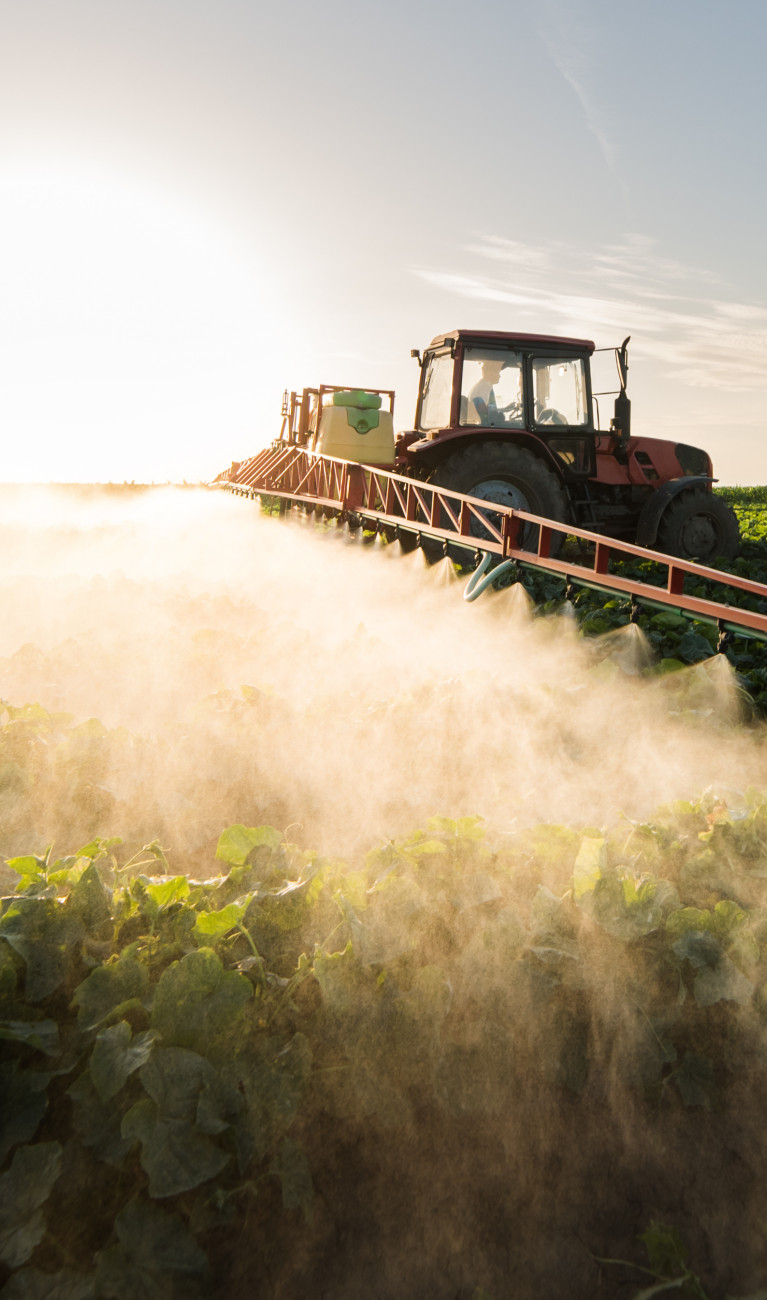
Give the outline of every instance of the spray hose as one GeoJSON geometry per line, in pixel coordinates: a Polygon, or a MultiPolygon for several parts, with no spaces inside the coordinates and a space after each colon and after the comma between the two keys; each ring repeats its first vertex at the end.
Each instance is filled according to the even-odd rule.
{"type": "Polygon", "coordinates": [[[470,602],[476,600],[488,587],[496,583],[502,576],[516,568],[516,562],[512,560],[505,561],[488,571],[493,559],[492,553],[486,552],[467,584],[463,592],[464,600],[470,602]]]}

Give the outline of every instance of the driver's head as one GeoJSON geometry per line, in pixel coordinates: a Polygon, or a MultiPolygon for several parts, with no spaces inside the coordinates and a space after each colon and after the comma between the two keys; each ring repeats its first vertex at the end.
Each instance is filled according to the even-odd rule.
{"type": "Polygon", "coordinates": [[[482,360],[481,364],[482,378],[492,384],[497,383],[500,379],[503,366],[503,362],[495,358],[487,358],[482,360]]]}

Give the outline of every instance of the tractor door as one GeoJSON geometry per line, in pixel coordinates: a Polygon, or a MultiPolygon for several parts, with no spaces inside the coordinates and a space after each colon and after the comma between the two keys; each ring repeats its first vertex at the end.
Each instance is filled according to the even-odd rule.
{"type": "Polygon", "coordinates": [[[595,464],[595,440],[588,366],[583,356],[550,356],[532,355],[530,359],[529,406],[530,428],[543,439],[560,462],[567,477],[585,478],[593,475],[595,464]]]}
{"type": "Polygon", "coordinates": [[[424,433],[449,427],[451,422],[454,361],[453,350],[448,348],[434,352],[427,353],[423,363],[416,424],[417,429],[424,433]]]}

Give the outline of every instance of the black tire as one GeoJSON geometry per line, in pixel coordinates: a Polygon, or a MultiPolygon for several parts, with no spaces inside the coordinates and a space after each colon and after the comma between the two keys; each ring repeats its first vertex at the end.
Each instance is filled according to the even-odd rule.
{"type": "MultiPolygon", "coordinates": [[[[530,512],[558,522],[565,522],[568,516],[565,490],[555,473],[538,457],[528,449],[512,443],[477,441],[454,453],[438,467],[429,480],[433,485],[530,512]]],[[[522,544],[525,550],[537,550],[538,528],[528,524],[524,530],[522,544]]],[[[552,540],[552,554],[556,554],[564,539],[562,535],[555,535],[552,540]]],[[[481,538],[487,531],[474,520],[471,534],[481,538]]]]}
{"type": "Polygon", "coordinates": [[[671,500],[660,520],[657,537],[657,548],[666,554],[707,563],[719,558],[732,559],[738,552],[740,545],[739,525],[733,510],[722,499],[702,488],[685,490],[671,500]]]}

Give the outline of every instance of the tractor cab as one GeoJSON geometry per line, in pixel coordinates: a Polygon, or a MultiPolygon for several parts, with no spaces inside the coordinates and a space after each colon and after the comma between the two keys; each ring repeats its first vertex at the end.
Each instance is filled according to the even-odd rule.
{"type": "Polygon", "coordinates": [[[411,455],[433,465],[455,443],[481,434],[500,441],[539,445],[544,454],[554,460],[564,477],[584,477],[593,472],[596,432],[593,420],[589,362],[595,346],[591,341],[543,336],[457,330],[432,341],[421,362],[421,381],[413,437],[407,449],[411,455]]]}

